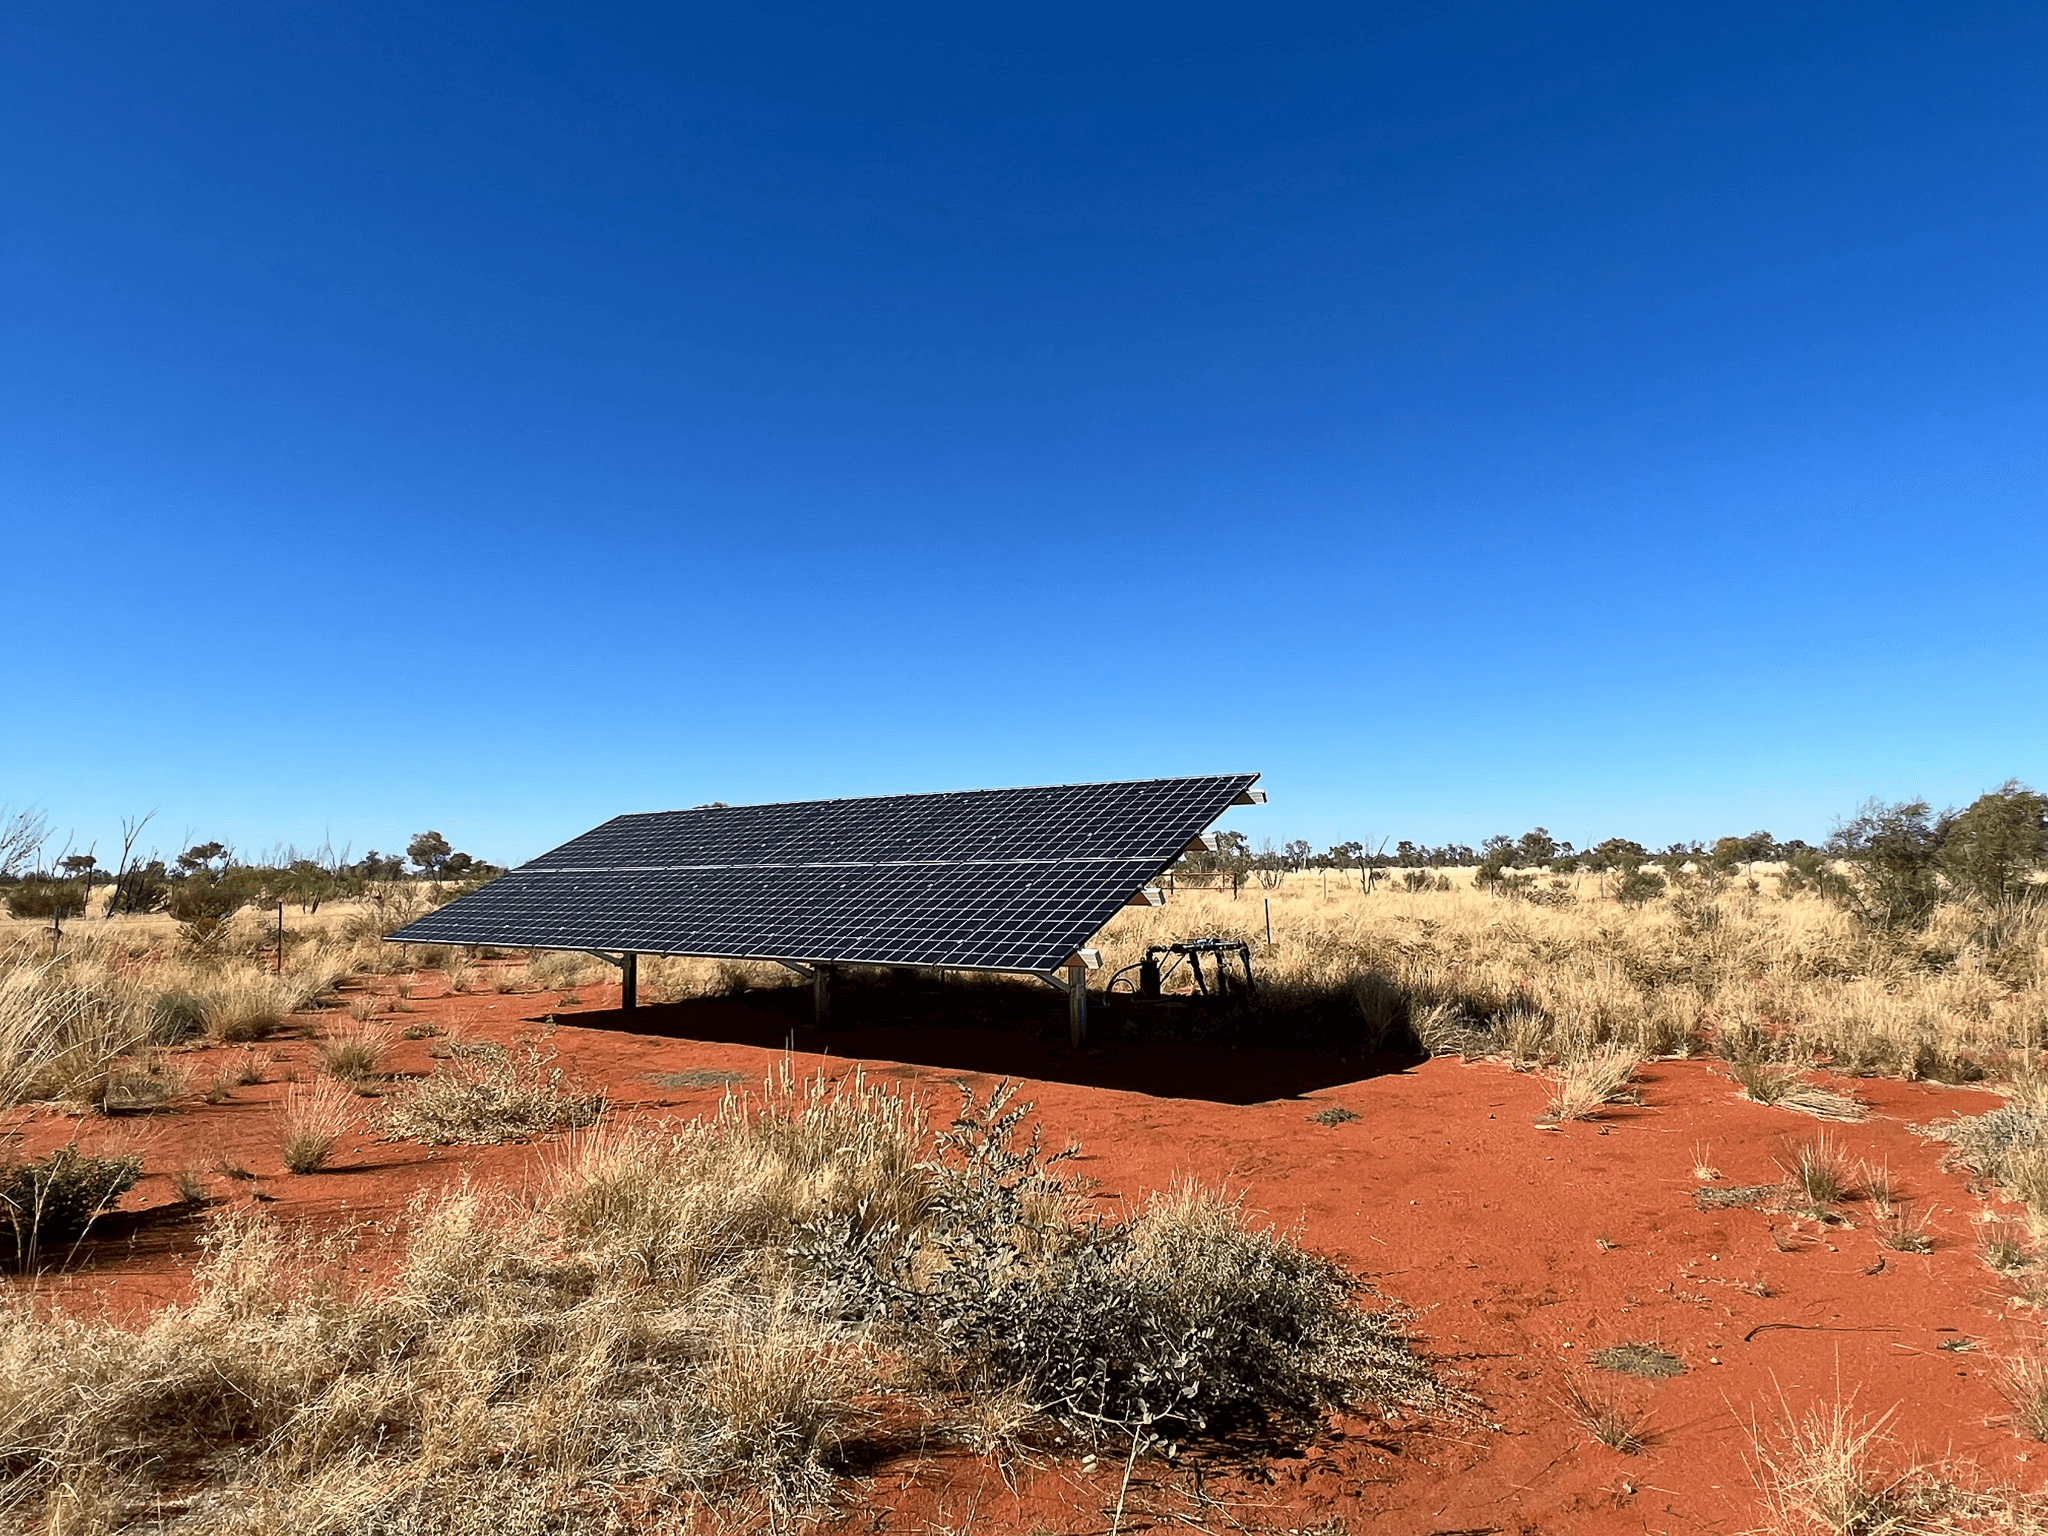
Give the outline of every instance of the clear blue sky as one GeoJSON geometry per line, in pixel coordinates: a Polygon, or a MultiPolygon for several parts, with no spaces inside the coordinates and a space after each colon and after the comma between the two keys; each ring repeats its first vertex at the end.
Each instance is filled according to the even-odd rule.
{"type": "Polygon", "coordinates": [[[14,5],[0,24],[0,504],[10,603],[0,662],[0,796],[107,850],[120,815],[156,808],[160,835],[390,847],[429,824],[480,856],[518,860],[623,809],[1257,768],[1274,802],[1232,822],[1255,837],[1461,839],[1544,824],[1562,838],[1818,834],[1867,795],[1964,801],[2010,775],[2047,780],[2048,10],[2037,4],[1188,6],[63,3],[14,5]]]}

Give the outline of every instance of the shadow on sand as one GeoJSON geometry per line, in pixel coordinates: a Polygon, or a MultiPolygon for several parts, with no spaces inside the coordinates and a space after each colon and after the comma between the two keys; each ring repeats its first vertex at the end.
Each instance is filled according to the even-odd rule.
{"type": "Polygon", "coordinates": [[[1226,1012],[1199,1001],[1118,999],[1118,1006],[1091,1008],[1089,1044],[1078,1053],[1067,1044],[1065,998],[1038,984],[978,981],[947,985],[844,984],[835,996],[832,1027],[821,1031],[814,1026],[810,990],[796,986],[621,1010],[557,1011],[550,1016],[561,1024],[644,1035],[806,1052],[1240,1105],[1292,1098],[1410,1068],[1427,1058],[1419,1049],[1353,1055],[1327,1047],[1274,1045],[1274,1022],[1254,1009],[1226,1012]]]}

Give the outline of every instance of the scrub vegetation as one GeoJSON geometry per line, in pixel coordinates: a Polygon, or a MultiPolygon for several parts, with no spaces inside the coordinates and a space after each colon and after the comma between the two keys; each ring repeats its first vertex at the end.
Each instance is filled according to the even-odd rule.
{"type": "MultiPolygon", "coordinates": [[[[1744,860],[1744,852],[1785,849],[1764,834],[1656,855],[1659,893],[1638,898],[1617,878],[1649,866],[1640,846],[1616,841],[1527,868],[1508,862],[1430,867],[1430,880],[1409,882],[1403,870],[1319,868],[1307,857],[1266,884],[1242,884],[1231,868],[1193,869],[1166,907],[1122,911],[1100,940],[1112,972],[1136,962],[1145,947],[1196,931],[1253,942],[1258,959],[1257,1033],[1261,1039],[1352,1051],[1484,1055],[1571,1073],[1616,1049],[1652,1058],[1705,1053],[1720,1057],[1746,1097],[1821,1118],[1852,1119],[1862,1113],[1850,1086],[1813,1077],[1888,1076],[1958,1083],[2006,1080],[2032,1072],[2048,1032],[2048,798],[2008,784],[1961,812],[1933,818],[1923,805],[1866,808],[1823,850],[1797,849],[1778,863],[1744,860]]],[[[1489,839],[1490,858],[1560,847],[1540,831],[1519,840],[1489,839]]],[[[1213,1008],[1193,1029],[1231,1030],[1232,1011],[1213,1008]]]]}
{"type": "Polygon", "coordinates": [[[1150,1454],[1201,1441],[1255,1450],[1314,1437],[1330,1411],[1368,1408],[1387,1418],[1464,1412],[1405,1343],[1401,1318],[1333,1262],[1304,1252],[1213,1193],[1178,1188],[1113,1221],[1084,1220],[1061,1171],[1067,1159],[1024,1133],[1028,1108],[1004,1085],[935,1130],[923,1104],[856,1078],[831,1087],[784,1077],[698,1121],[598,1128],[556,1143],[524,1198],[461,1189],[414,1205],[390,1281],[372,1289],[350,1279],[348,1236],[316,1241],[246,1213],[216,1220],[191,1303],[159,1310],[140,1330],[17,1309],[0,1319],[0,1468],[8,1512],[66,1530],[112,1529],[139,1512],[184,1511],[221,1533],[596,1529],[609,1515],[680,1530],[705,1501],[782,1516],[829,1507],[845,1475],[912,1431],[926,1445],[1150,1454]]]}
{"type": "MultiPolygon", "coordinates": [[[[1400,1309],[1212,1189],[1137,1193],[1115,1217],[1090,1209],[1063,1150],[1042,1147],[1009,1087],[943,1108],[866,1082],[775,1082],[692,1121],[608,1119],[605,1098],[557,1069],[545,1033],[503,1045],[405,1021],[421,999],[601,989],[615,974],[588,956],[386,945],[380,936],[456,890],[453,849],[423,843],[411,875],[391,859],[298,900],[211,844],[94,892],[90,870],[17,877],[0,931],[0,1109],[136,1118],[224,1100],[271,1073],[257,1043],[284,1030],[317,1040],[313,1081],[290,1083],[277,1124],[285,1167],[317,1174],[352,1132],[443,1146],[537,1140],[538,1171],[517,1194],[459,1187],[420,1200],[397,1232],[313,1236],[240,1204],[214,1212],[192,1299],[128,1325],[20,1305],[0,1317],[0,1515],[53,1531],[113,1530],[145,1509],[220,1531],[479,1532],[684,1527],[706,1503],[784,1518],[833,1508],[852,1477],[905,1444],[1130,1460],[1220,1447],[1252,1455],[1317,1438],[1335,1413],[1469,1417],[1474,1410],[1408,1346],[1400,1309]],[[396,1036],[436,1039],[432,1070],[405,1082],[379,1075],[396,1036]],[[179,1065],[182,1052],[230,1045],[238,1055],[198,1085],[179,1065]]],[[[2041,796],[2011,784],[1958,813],[1869,806],[1821,850],[1746,838],[1653,856],[1615,839],[1582,856],[1536,834],[1404,867],[1225,852],[1176,870],[1168,906],[1122,911],[1100,938],[1109,978],[1154,944],[1201,933],[1252,943],[1259,987],[1200,1008],[1145,1009],[1111,996],[1104,1028],[1369,1054],[1487,1057],[1542,1076],[1552,1124],[1637,1114],[1660,1058],[1709,1057],[1734,1098],[1832,1122],[1863,1115],[1856,1079],[1889,1076],[1994,1087],[2002,1107],[1926,1127],[1954,1161],[2030,1208],[1985,1261],[2027,1278],[2048,1205],[2048,930],[2041,796]]],[[[1774,1519],[1852,1531],[1893,1508],[1928,1509],[1932,1484],[1872,1482],[1881,1425],[1789,1414],[1757,1439],[1759,1476],[1774,1519]]],[[[62,1267],[143,1174],[147,1153],[72,1144],[34,1158],[0,1152],[0,1261],[19,1271],[62,1267]]],[[[1928,1253],[1927,1215],[1898,1207],[1889,1181],[1824,1135],[1790,1152],[1779,1203],[1821,1213],[1863,1193],[1886,1252],[1928,1253]]],[[[641,979],[648,1000],[735,996],[792,984],[770,965],[650,958],[641,979]]],[[[1582,1383],[1570,1409],[1602,1444],[1635,1454],[1655,1440],[1629,1403],[1582,1383]]],[[[2003,1367],[2017,1422],[2040,1434],[2043,1370],[2033,1354],[2003,1367]]],[[[208,1185],[180,1170],[195,1205],[208,1185]]]]}

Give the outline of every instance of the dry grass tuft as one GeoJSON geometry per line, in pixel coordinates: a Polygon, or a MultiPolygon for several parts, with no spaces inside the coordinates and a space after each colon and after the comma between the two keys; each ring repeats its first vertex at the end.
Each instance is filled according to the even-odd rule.
{"type": "Polygon", "coordinates": [[[305,957],[282,975],[272,974],[250,963],[224,959],[213,963],[187,965],[185,986],[204,1008],[204,1033],[215,1044],[243,1043],[264,1038],[276,1030],[287,1015],[306,1009],[345,973],[345,962],[324,951],[305,957]]]}
{"type": "Polygon", "coordinates": [[[1879,1218],[1878,1239],[1883,1246],[1894,1251],[1923,1254],[1934,1251],[1935,1240],[1929,1229],[1933,1213],[1931,1208],[1925,1211],[1916,1219],[1902,1206],[1895,1205],[1879,1218]]]}
{"type": "Polygon", "coordinates": [[[1648,1412],[1597,1389],[1571,1383],[1567,1388],[1567,1407],[1573,1418],[1596,1442],[1626,1455],[1636,1455],[1648,1448],[1654,1438],[1648,1412]]]}
{"type": "Polygon", "coordinates": [[[1792,1165],[1785,1170],[1792,1184],[1814,1212],[1822,1211],[1850,1197],[1853,1189],[1849,1162],[1841,1147],[1823,1133],[1818,1138],[1800,1145],[1794,1150],[1792,1165]]]}
{"type": "Polygon", "coordinates": [[[1896,1408],[1873,1419],[1856,1413],[1852,1402],[1812,1407],[1796,1417],[1780,1393],[1780,1413],[1769,1426],[1751,1422],[1752,1474],[1762,1499],[1769,1536],[1937,1536],[1941,1533],[2039,1533],[2048,1509],[2040,1496],[2016,1491],[1961,1488],[1909,1461],[1901,1464],[1887,1430],[1896,1408]]]}
{"type": "Polygon", "coordinates": [[[511,1049],[490,1040],[451,1047],[451,1054],[428,1077],[382,1103],[373,1118],[377,1129],[388,1136],[438,1145],[500,1143],[593,1124],[602,1112],[604,1094],[580,1092],[554,1064],[555,1049],[531,1038],[521,1038],[511,1049]]]}
{"type": "Polygon", "coordinates": [[[1853,1097],[1809,1082],[1793,1067],[1768,1064],[1752,1060],[1739,1060],[1730,1064],[1729,1073],[1741,1087],[1744,1095],[1757,1103],[1805,1114],[1825,1120],[1852,1122],[1866,1118],[1867,1108],[1853,1097]]]}
{"type": "Polygon", "coordinates": [[[390,1044],[389,1032],[373,1023],[352,1020],[350,1024],[330,1029],[315,1051],[323,1069],[336,1080],[351,1084],[360,1083],[374,1072],[390,1044]]]}
{"type": "Polygon", "coordinates": [[[217,1214],[189,1304],[164,1308],[139,1329],[23,1309],[0,1312],[0,1410],[17,1508],[64,1506],[104,1531],[150,1518],[164,1496],[200,1497],[248,1536],[278,1532],[540,1536],[602,1528],[617,1508],[664,1508],[686,1529],[700,1521],[790,1529],[914,1421],[943,1443],[1169,1445],[1257,1421],[1276,1431],[1341,1407],[1384,1415],[1454,1411],[1388,1316],[1359,1309],[1356,1282],[1198,1190],[1175,1191],[1122,1223],[1083,1222],[1004,1090],[935,1132],[916,1102],[862,1082],[795,1084],[784,1074],[757,1097],[728,1096],[716,1117],[674,1125],[591,1129],[551,1148],[538,1203],[459,1190],[419,1198],[403,1223],[395,1275],[371,1293],[350,1280],[348,1239],[296,1236],[257,1216],[217,1214]],[[1109,1373],[1086,1397],[1093,1419],[1074,1403],[1079,1360],[1109,1373]],[[1191,1391],[1158,1392],[1158,1370],[1189,1374],[1191,1391]]]}
{"type": "Polygon", "coordinates": [[[538,951],[531,954],[523,967],[522,983],[529,983],[537,990],[566,991],[595,978],[598,964],[583,954],[566,951],[538,951]]]}
{"type": "Polygon", "coordinates": [[[353,1120],[353,1099],[347,1091],[330,1079],[310,1086],[295,1083],[288,1088],[280,1113],[281,1151],[286,1168],[295,1174],[316,1172],[327,1163],[337,1142],[353,1120]]]}
{"type": "Polygon", "coordinates": [[[2000,1362],[1998,1377],[2001,1391],[2013,1408],[2016,1424],[2036,1441],[2048,1442],[2048,1351],[2038,1342],[2007,1357],[2000,1362]]]}
{"type": "Polygon", "coordinates": [[[1630,1342],[1601,1349],[1590,1355],[1591,1362],[1602,1370],[1648,1379],[1675,1377],[1684,1373],[1683,1364],[1676,1355],[1658,1345],[1639,1342],[1630,1342]]]}
{"type": "Polygon", "coordinates": [[[2033,1261],[2026,1240],[2024,1229],[2016,1223],[1996,1220],[1984,1223],[1979,1232],[1978,1247],[1980,1256],[1987,1267],[2005,1275],[2029,1268],[2033,1261]]]}
{"type": "Polygon", "coordinates": [[[148,1006],[143,993],[107,967],[87,961],[61,960],[0,965],[0,1108],[23,1102],[61,1099],[95,1103],[101,1098],[115,1062],[142,1049],[150,1034],[148,1006]]]}
{"type": "Polygon", "coordinates": [[[1643,1059],[1639,1052],[1611,1044],[1562,1065],[1554,1073],[1554,1097],[1541,1118],[1552,1121],[1592,1119],[1608,1104],[1635,1101],[1630,1085],[1643,1059]]]}
{"type": "Polygon", "coordinates": [[[450,995],[457,994],[469,989],[475,979],[476,966],[464,952],[454,951],[449,954],[441,964],[447,981],[447,990],[450,995]]]}
{"type": "Polygon", "coordinates": [[[191,1168],[181,1168],[172,1175],[172,1188],[181,1201],[188,1204],[203,1204],[211,1198],[211,1189],[202,1171],[191,1168]]]}

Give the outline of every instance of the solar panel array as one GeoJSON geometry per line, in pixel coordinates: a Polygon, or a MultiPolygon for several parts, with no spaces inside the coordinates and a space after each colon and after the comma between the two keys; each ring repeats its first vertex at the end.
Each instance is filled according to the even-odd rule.
{"type": "Polygon", "coordinates": [[[1039,973],[1056,968],[1257,780],[1256,773],[1172,779],[698,809],[617,817],[394,932],[393,940],[1039,973]]]}

